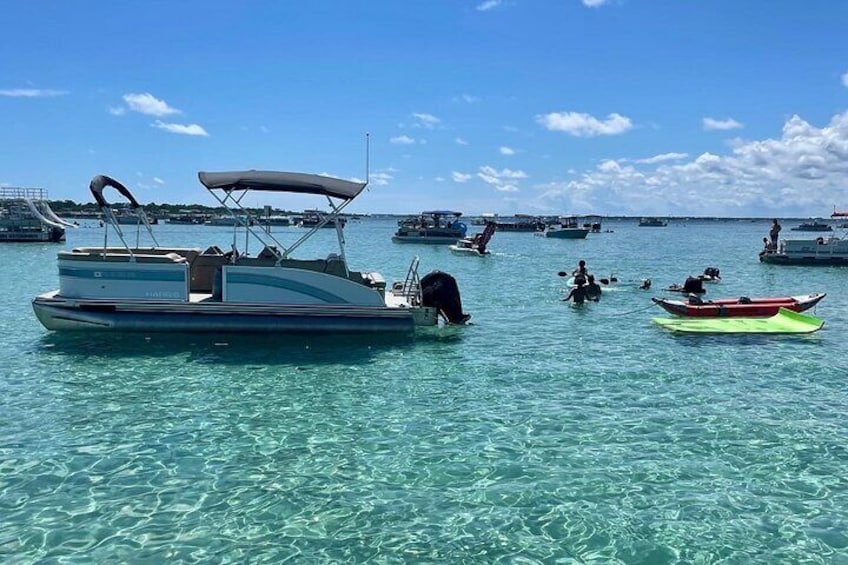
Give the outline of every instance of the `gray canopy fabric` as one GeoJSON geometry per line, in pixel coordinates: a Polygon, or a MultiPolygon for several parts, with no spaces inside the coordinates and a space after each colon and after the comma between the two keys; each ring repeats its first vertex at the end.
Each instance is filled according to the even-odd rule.
{"type": "Polygon", "coordinates": [[[242,190],[250,190],[299,193],[322,195],[348,200],[355,198],[365,187],[367,183],[361,183],[313,174],[286,172],[249,170],[249,171],[215,172],[199,172],[198,177],[201,183],[209,189],[220,189],[229,191],[242,190]]]}

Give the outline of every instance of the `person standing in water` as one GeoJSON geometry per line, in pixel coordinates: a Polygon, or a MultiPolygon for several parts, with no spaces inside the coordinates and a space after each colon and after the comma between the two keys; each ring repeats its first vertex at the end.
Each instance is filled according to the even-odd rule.
{"type": "Polygon", "coordinates": [[[564,301],[573,300],[574,304],[583,304],[587,298],[587,292],[586,279],[582,276],[578,275],[575,279],[576,286],[572,288],[569,294],[560,300],[564,301]]]}
{"type": "Polygon", "coordinates": [[[778,247],[778,242],[779,234],[782,228],[777,219],[775,218],[769,232],[769,236],[771,241],[772,249],[776,250],[778,247]]]}
{"type": "Polygon", "coordinates": [[[598,302],[601,296],[602,290],[600,286],[597,282],[595,282],[594,276],[590,274],[587,276],[587,280],[586,297],[588,300],[598,302]]]}

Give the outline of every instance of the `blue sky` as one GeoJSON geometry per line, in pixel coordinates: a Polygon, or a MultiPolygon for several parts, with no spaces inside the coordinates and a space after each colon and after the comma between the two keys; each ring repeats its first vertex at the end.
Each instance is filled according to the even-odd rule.
{"type": "MultiPolygon", "coordinates": [[[[141,202],[214,202],[197,181],[197,170],[267,169],[319,173],[354,179],[365,178],[365,132],[371,133],[370,188],[348,208],[360,212],[414,213],[427,208],[454,208],[470,214],[485,212],[791,216],[828,216],[834,207],[848,208],[848,3],[831,1],[531,0],[336,1],[286,2],[241,1],[51,2],[36,0],[5,5],[0,49],[0,185],[45,187],[52,197],[89,202],[88,183],[94,174],[108,174],[126,183],[141,202]]],[[[249,203],[299,209],[323,204],[307,197],[283,198],[261,194],[249,203]]]]}

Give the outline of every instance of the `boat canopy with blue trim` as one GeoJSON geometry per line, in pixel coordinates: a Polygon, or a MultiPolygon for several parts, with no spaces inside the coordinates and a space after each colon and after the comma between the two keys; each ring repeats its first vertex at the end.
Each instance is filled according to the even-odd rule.
{"type": "Polygon", "coordinates": [[[249,190],[311,194],[328,196],[345,200],[351,200],[361,193],[367,184],[330,177],[312,174],[286,172],[247,170],[247,171],[215,172],[199,172],[198,177],[201,183],[209,190],[220,189],[228,192],[243,190],[249,190]]]}

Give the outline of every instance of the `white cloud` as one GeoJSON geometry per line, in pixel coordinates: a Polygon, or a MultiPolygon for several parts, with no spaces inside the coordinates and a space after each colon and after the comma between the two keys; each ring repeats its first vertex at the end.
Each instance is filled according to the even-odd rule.
{"type": "Polygon", "coordinates": [[[154,183],[161,185],[165,184],[165,181],[158,177],[153,177],[153,179],[152,179],[154,183]]]}
{"type": "Polygon", "coordinates": [[[679,153],[671,152],[669,153],[659,154],[652,157],[640,159],[635,159],[634,162],[642,164],[653,164],[667,161],[687,159],[688,153],[679,153]]]}
{"type": "Polygon", "coordinates": [[[50,97],[55,97],[68,94],[68,92],[63,90],[45,89],[7,89],[5,90],[0,90],[0,96],[13,97],[33,98],[50,97]]]}
{"type": "Polygon", "coordinates": [[[561,131],[577,137],[591,137],[601,135],[616,135],[621,134],[632,129],[632,123],[630,119],[617,113],[612,113],[608,115],[606,120],[602,121],[586,113],[568,112],[554,112],[535,117],[537,122],[550,131],[561,131]]]}
{"type": "Polygon", "coordinates": [[[610,3],[610,0],[582,0],[583,5],[587,7],[594,8],[610,3]]]}
{"type": "Polygon", "coordinates": [[[481,11],[487,11],[495,8],[501,4],[503,0],[486,0],[476,6],[476,10],[481,11]]]}
{"type": "Polygon", "coordinates": [[[111,115],[117,116],[121,116],[125,114],[126,112],[126,108],[122,107],[118,106],[120,107],[108,107],[107,110],[111,115]]]}
{"type": "Polygon", "coordinates": [[[703,129],[707,131],[723,131],[742,128],[744,125],[731,118],[728,118],[724,120],[719,120],[707,117],[703,119],[703,129]]]}
{"type": "Polygon", "coordinates": [[[740,142],[725,155],[704,153],[686,162],[671,164],[669,159],[654,162],[655,166],[646,170],[619,160],[606,160],[574,180],[542,186],[544,200],[553,201],[558,209],[568,209],[576,212],[601,210],[609,214],[641,214],[742,215],[771,216],[790,215],[817,216],[826,214],[833,206],[848,203],[848,111],[834,116],[825,127],[816,127],[796,115],[787,120],[779,138],[740,142]]]}
{"type": "Polygon", "coordinates": [[[460,145],[468,145],[468,141],[462,138],[458,137],[455,140],[456,143],[460,145]]]}
{"type": "Polygon", "coordinates": [[[461,172],[452,171],[451,176],[452,180],[457,183],[464,183],[470,180],[473,175],[469,174],[459,173],[461,172]]]}
{"type": "Polygon", "coordinates": [[[615,160],[604,160],[598,165],[597,170],[604,172],[617,172],[621,171],[621,167],[619,163],[615,160]]]}
{"type": "Polygon", "coordinates": [[[419,127],[427,129],[433,129],[441,123],[440,119],[430,114],[426,113],[413,113],[412,115],[416,121],[413,127],[419,127]]]}
{"type": "Polygon", "coordinates": [[[519,170],[503,169],[500,171],[490,166],[481,166],[477,175],[479,178],[497,190],[503,192],[518,192],[518,188],[517,181],[528,177],[524,171],[519,170]]]}
{"type": "Polygon", "coordinates": [[[470,104],[478,102],[481,98],[468,94],[462,94],[459,98],[459,100],[463,101],[470,104]]]}
{"type": "Polygon", "coordinates": [[[178,134],[193,136],[209,136],[208,132],[201,126],[197,124],[187,124],[165,123],[157,119],[151,126],[167,131],[178,134]]]}
{"type": "Polygon", "coordinates": [[[391,144],[406,145],[413,144],[415,143],[415,139],[405,135],[401,135],[394,137],[390,138],[389,141],[391,144]]]}
{"type": "Polygon", "coordinates": [[[123,96],[123,98],[130,110],[140,113],[159,117],[181,113],[181,111],[171,107],[164,101],[156,98],[151,93],[130,93],[123,96]]]}
{"type": "Polygon", "coordinates": [[[394,177],[389,172],[385,171],[378,171],[370,174],[370,183],[380,186],[384,186],[389,184],[394,177]]]}
{"type": "Polygon", "coordinates": [[[515,150],[509,147],[505,146],[500,146],[499,151],[501,155],[510,156],[515,154],[515,150]]]}
{"type": "Polygon", "coordinates": [[[842,83],[847,89],[848,87],[848,71],[841,76],[842,83]]]}

